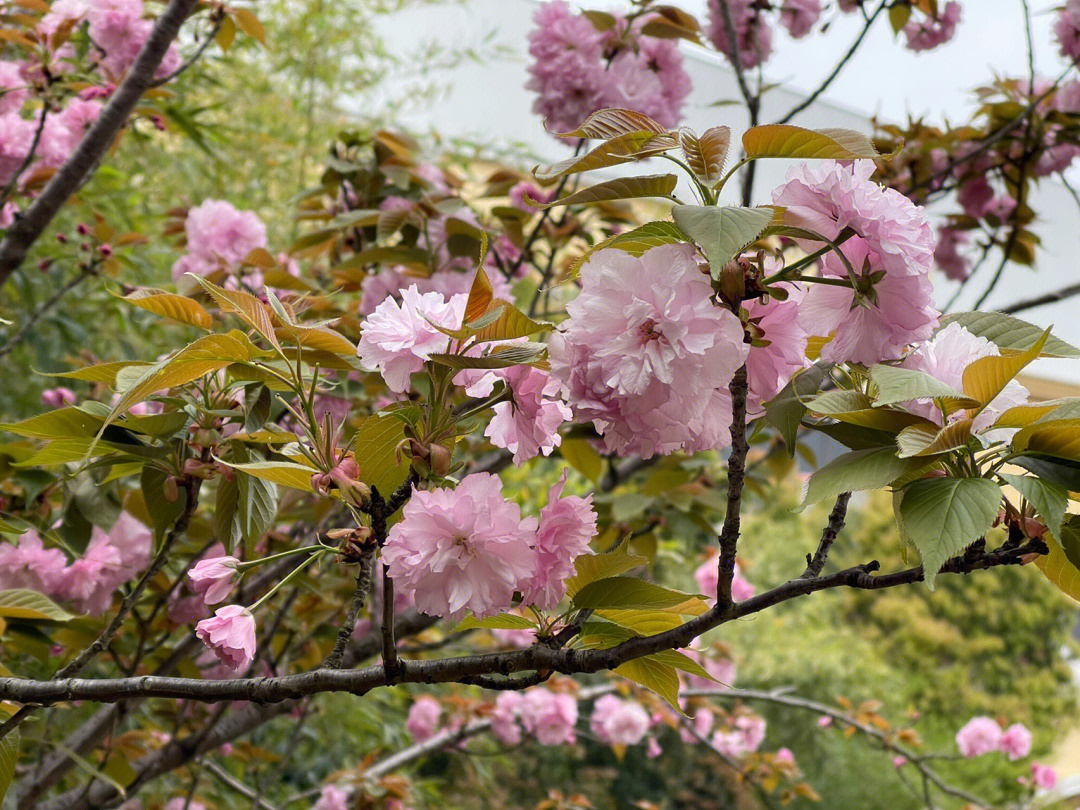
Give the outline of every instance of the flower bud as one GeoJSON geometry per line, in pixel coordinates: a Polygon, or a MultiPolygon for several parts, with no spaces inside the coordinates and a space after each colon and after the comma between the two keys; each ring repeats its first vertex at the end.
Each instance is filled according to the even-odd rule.
{"type": "Polygon", "coordinates": [[[178,499],[179,495],[179,490],[177,478],[174,476],[168,476],[163,483],[163,494],[167,501],[174,504],[178,499]]]}

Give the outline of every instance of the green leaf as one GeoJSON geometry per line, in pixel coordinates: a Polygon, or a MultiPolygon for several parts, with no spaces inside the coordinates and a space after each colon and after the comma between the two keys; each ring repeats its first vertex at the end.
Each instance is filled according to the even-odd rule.
{"type": "Polygon", "coordinates": [[[675,709],[681,713],[682,711],[678,704],[679,679],[676,669],[668,664],[657,661],[654,656],[646,656],[625,662],[614,670],[615,673],[644,687],[656,693],[666,701],[675,709]]]}
{"type": "Polygon", "coordinates": [[[408,474],[408,465],[399,464],[396,452],[397,447],[404,437],[404,425],[400,420],[389,414],[370,416],[364,419],[355,435],[354,444],[354,453],[360,468],[360,479],[377,489],[385,497],[389,497],[405,480],[408,474]]]}
{"type": "Polygon", "coordinates": [[[57,605],[44,595],[35,591],[24,589],[0,590],[0,617],[7,619],[42,620],[61,622],[67,622],[75,617],[57,605]]]}
{"type": "Polygon", "coordinates": [[[117,375],[121,370],[137,367],[145,367],[153,364],[148,362],[138,361],[118,361],[114,362],[106,362],[87,366],[67,372],[53,373],[42,373],[42,376],[81,380],[92,382],[103,382],[114,388],[117,375]]]}
{"type": "Polygon", "coordinates": [[[191,273],[186,273],[199,283],[211,296],[223,312],[230,312],[237,315],[255,331],[274,346],[280,352],[281,348],[275,333],[270,312],[266,304],[251,294],[240,290],[226,290],[214,284],[201,276],[191,273]]]}
{"type": "Polygon", "coordinates": [[[52,439],[59,438],[92,438],[102,427],[104,420],[75,407],[65,407],[54,410],[14,423],[0,423],[0,429],[18,435],[30,438],[52,439]]]}
{"type": "Polygon", "coordinates": [[[1071,419],[1054,422],[1036,423],[1017,432],[1012,439],[1012,448],[1014,452],[1049,456],[1074,461],[1080,461],[1080,419],[1071,419]]]}
{"type": "Polygon", "coordinates": [[[896,433],[906,427],[917,424],[932,425],[929,421],[917,415],[902,411],[885,408],[874,408],[868,396],[862,392],[847,390],[833,390],[820,395],[806,405],[808,410],[844,422],[864,427],[896,433]]]}
{"type": "Polygon", "coordinates": [[[240,535],[237,513],[239,489],[235,476],[228,478],[221,476],[218,480],[218,485],[215,502],[213,527],[215,538],[224,545],[227,554],[231,554],[240,535]]]}
{"type": "Polygon", "coordinates": [[[604,467],[603,459],[590,442],[584,439],[576,439],[564,438],[559,447],[559,451],[563,458],[575,469],[594,483],[599,483],[604,467]]]}
{"type": "Polygon", "coordinates": [[[546,204],[537,202],[526,195],[526,201],[534,207],[543,210],[559,206],[574,205],[586,205],[617,200],[656,197],[670,197],[677,185],[678,179],[674,174],[634,176],[606,181],[581,189],[571,194],[546,204]]]}
{"type": "Polygon", "coordinates": [[[762,208],[678,205],[671,210],[676,225],[700,246],[709,262],[713,278],[718,278],[725,265],[747,246],[756,240],[773,219],[774,211],[770,208],[762,208]]]}
{"type": "Polygon", "coordinates": [[[922,457],[940,454],[966,447],[971,439],[972,419],[960,419],[943,428],[932,425],[914,425],[901,430],[896,439],[900,458],[922,457]]]}
{"type": "Polygon", "coordinates": [[[693,599],[693,595],[677,591],[643,580],[627,577],[615,576],[596,580],[580,588],[573,596],[574,607],[595,609],[608,608],[658,609],[674,607],[693,599]]]}
{"type": "Polygon", "coordinates": [[[237,488],[237,512],[240,534],[244,541],[246,551],[249,557],[253,553],[255,545],[273,525],[277,511],[277,487],[273,482],[239,471],[236,475],[237,488]]]}
{"type": "Polygon", "coordinates": [[[496,616],[479,619],[472,614],[465,616],[451,632],[459,632],[470,629],[538,630],[538,626],[536,622],[519,615],[503,613],[496,616]]]}
{"type": "Polygon", "coordinates": [[[561,281],[571,281],[579,276],[581,267],[597,252],[608,248],[617,249],[636,257],[641,256],[649,250],[662,245],[689,242],[688,238],[674,223],[663,221],[654,221],[627,232],[611,236],[588,249],[579,257],[572,261],[563,275],[561,281]]]}
{"type": "Polygon", "coordinates": [[[1072,492],[1080,492],[1080,461],[1074,461],[1059,459],[1051,459],[1032,456],[1019,456],[1012,459],[1013,463],[1033,473],[1039,477],[1057,484],[1072,492]]]}
{"type": "Polygon", "coordinates": [[[679,143],[687,163],[693,172],[696,179],[709,188],[715,187],[723,177],[723,171],[730,145],[731,130],[726,126],[708,128],[699,138],[691,129],[681,128],[678,133],[679,143]]]}
{"type": "Polygon", "coordinates": [[[949,411],[962,407],[975,407],[978,403],[960,391],[919,370],[879,364],[871,367],[870,372],[871,380],[879,391],[873,403],[878,407],[922,399],[942,400],[950,406],[949,411]]]}
{"type": "Polygon", "coordinates": [[[553,165],[534,167],[533,174],[539,181],[551,180],[571,174],[579,173],[635,161],[667,151],[677,146],[674,137],[668,134],[659,134],[648,131],[636,131],[622,134],[606,141],[584,155],[572,157],[553,165]]]}
{"type": "Polygon", "coordinates": [[[678,613],[666,610],[609,609],[596,611],[595,615],[634,632],[642,636],[652,635],[670,630],[682,625],[684,619],[678,613]]]}
{"type": "Polygon", "coordinates": [[[946,561],[960,552],[988,531],[996,518],[1001,500],[1001,491],[997,484],[985,478],[931,478],[916,481],[905,490],[900,505],[900,511],[905,528],[921,556],[928,585],[932,590],[937,573],[946,561]]]}
{"type": "Polygon", "coordinates": [[[569,138],[581,138],[599,140],[606,140],[622,135],[643,132],[650,132],[656,134],[665,134],[667,130],[647,115],[633,110],[614,108],[605,108],[591,114],[575,129],[567,132],[555,133],[558,137],[569,138]]]}
{"type": "Polygon", "coordinates": [[[806,401],[820,389],[822,383],[828,376],[830,364],[817,363],[812,366],[795,374],[778,394],[765,405],[765,418],[768,423],[778,430],[784,440],[790,457],[794,457],[798,428],[807,411],[806,401]]]}
{"type": "Polygon", "coordinates": [[[3,802],[14,776],[19,757],[20,735],[18,728],[12,728],[0,742],[0,803],[3,802]]]}
{"type": "Polygon", "coordinates": [[[212,327],[212,317],[199,303],[188,297],[156,289],[142,289],[123,297],[123,300],[133,305],[182,324],[192,325],[208,330],[212,327]]]}
{"type": "Polygon", "coordinates": [[[748,158],[791,158],[848,160],[862,158],[876,158],[880,156],[868,137],[853,130],[838,128],[812,130],[790,125],[770,124],[750,128],[743,135],[744,150],[748,158]]]}
{"type": "MultiPolygon", "coordinates": [[[[1037,343],[1044,333],[1044,329],[1014,317],[994,312],[967,312],[943,316],[940,322],[939,330],[950,323],[956,322],[973,334],[986,338],[998,346],[1003,353],[1012,352],[1022,352],[1028,350],[1037,343]]],[[[1080,349],[1050,335],[1042,349],[1043,356],[1066,358],[1080,358],[1080,349]]]]}
{"type": "Polygon", "coordinates": [[[1044,576],[1060,590],[1075,600],[1080,601],[1080,517],[1073,515],[1062,525],[1058,536],[1047,535],[1043,538],[1049,548],[1049,553],[1038,558],[1035,563],[1044,576]]]}
{"type": "Polygon", "coordinates": [[[648,558],[630,553],[629,542],[622,542],[615,548],[603,554],[587,554],[579,556],[575,561],[575,574],[567,580],[567,594],[573,598],[581,589],[594,582],[622,574],[648,563],[648,558]]]}
{"type": "Polygon", "coordinates": [[[452,354],[434,353],[429,356],[429,360],[455,369],[497,369],[533,363],[540,359],[546,350],[546,344],[536,343],[525,343],[501,347],[501,351],[494,351],[487,354],[477,356],[462,354],[452,354]]]}
{"type": "Polygon", "coordinates": [[[319,471],[315,469],[300,463],[276,461],[261,461],[245,463],[232,463],[216,458],[216,460],[234,469],[263,480],[306,492],[314,492],[310,482],[311,476],[319,471]]]}
{"type": "Polygon", "coordinates": [[[1067,508],[1069,496],[1067,490],[1052,482],[1029,476],[1001,473],[1000,477],[1027,499],[1055,537],[1059,536],[1067,508]]]}
{"type": "Polygon", "coordinates": [[[963,389],[965,394],[979,403],[971,412],[972,418],[997,397],[1009,382],[1028,365],[1038,358],[1050,334],[1048,328],[1031,347],[1022,353],[982,357],[969,364],[963,372],[963,389]]]}
{"type": "Polygon", "coordinates": [[[895,480],[917,466],[924,466],[923,462],[914,462],[898,457],[894,447],[885,447],[854,451],[843,454],[814,472],[807,483],[804,506],[835,497],[844,492],[878,489],[888,486],[895,480]]]}

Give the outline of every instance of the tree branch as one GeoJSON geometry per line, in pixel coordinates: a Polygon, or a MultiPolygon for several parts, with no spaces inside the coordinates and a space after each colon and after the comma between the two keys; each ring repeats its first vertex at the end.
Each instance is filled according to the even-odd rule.
{"type": "Polygon", "coordinates": [[[846,492],[839,495],[830,514],[828,523],[824,530],[817,550],[813,556],[807,555],[807,566],[801,577],[805,578],[813,578],[819,576],[823,569],[832,545],[845,524],[847,507],[851,496],[851,492],[846,492]]]}
{"type": "Polygon", "coordinates": [[[0,245],[0,286],[20,266],[30,248],[66,202],[85,180],[111,145],[144,93],[151,87],[154,75],[184,22],[196,7],[198,0],[171,0],[157,19],[151,32],[126,76],[71,155],[34,201],[7,231],[0,245]]]}
{"type": "Polygon", "coordinates": [[[726,608],[732,605],[731,588],[735,570],[738,541],[741,529],[741,501],[745,478],[745,463],[749,448],[746,436],[746,403],[748,388],[748,373],[745,363],[736,372],[730,386],[732,402],[731,449],[728,461],[728,489],[727,508],[723,525],[718,540],[720,548],[718,567],[717,606],[726,608]]]}

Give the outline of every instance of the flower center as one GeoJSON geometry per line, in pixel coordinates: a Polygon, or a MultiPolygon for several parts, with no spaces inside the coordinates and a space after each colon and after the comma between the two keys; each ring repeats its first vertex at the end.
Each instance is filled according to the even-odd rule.
{"type": "Polygon", "coordinates": [[[639,333],[646,342],[657,340],[663,337],[663,333],[656,329],[656,322],[650,318],[644,321],[639,327],[639,333]]]}

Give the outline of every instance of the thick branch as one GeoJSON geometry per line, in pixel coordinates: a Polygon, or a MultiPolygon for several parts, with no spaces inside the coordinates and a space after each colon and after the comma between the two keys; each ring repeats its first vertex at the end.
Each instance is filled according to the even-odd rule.
{"type": "Polygon", "coordinates": [[[143,95],[152,85],[154,76],[170,46],[177,36],[182,25],[197,5],[197,0],[171,0],[157,19],[151,32],[126,76],[66,162],[47,184],[43,191],[7,231],[0,245],[0,286],[20,266],[30,248],[74,192],[80,187],[109,148],[143,95]]]}
{"type": "Polygon", "coordinates": [[[732,602],[731,589],[736,564],[737,546],[741,529],[741,501],[745,478],[745,463],[749,448],[746,435],[746,403],[748,388],[748,375],[745,363],[736,372],[730,386],[732,402],[731,450],[728,462],[728,488],[727,509],[719,540],[720,551],[718,565],[717,606],[730,606],[732,602]]]}

